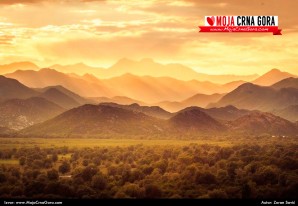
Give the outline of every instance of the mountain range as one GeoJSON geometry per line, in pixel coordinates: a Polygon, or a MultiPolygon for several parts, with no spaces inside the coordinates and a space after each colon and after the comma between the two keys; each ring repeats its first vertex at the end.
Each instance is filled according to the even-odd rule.
{"type": "MultiPolygon", "coordinates": [[[[210,116],[198,108],[194,107],[189,107],[174,114],[168,119],[162,119],[147,115],[139,110],[128,108],[126,106],[99,104],[101,105],[88,105],[88,104],[70,110],[63,113],[54,118],[39,124],[28,127],[20,131],[18,135],[22,136],[39,137],[58,137],[71,138],[78,137],[115,138],[120,137],[133,138],[137,137],[141,138],[146,137],[181,137],[190,135],[194,137],[203,134],[239,134],[260,135],[264,134],[277,135],[296,135],[298,130],[296,124],[272,114],[257,111],[249,113],[232,121],[220,122],[210,116]]],[[[156,108],[147,108],[147,114],[150,110],[157,111],[156,108]]],[[[135,108],[135,105],[130,106],[135,108]]]]}
{"type": "Polygon", "coordinates": [[[129,105],[125,105],[113,103],[105,102],[107,103],[101,103],[98,105],[106,105],[125,109],[138,112],[141,112],[149,116],[150,116],[162,119],[169,119],[177,114],[186,110],[188,111],[189,109],[198,110],[207,114],[216,120],[221,122],[235,120],[238,118],[246,115],[253,111],[241,109],[239,109],[235,107],[230,105],[225,107],[215,108],[204,108],[193,106],[184,108],[181,110],[172,113],[157,106],[142,106],[138,104],[134,103],[129,105]]]}
{"type": "Polygon", "coordinates": [[[101,97],[89,98],[89,99],[98,103],[113,103],[125,105],[136,104],[143,105],[147,105],[147,103],[142,102],[128,97],[122,96],[116,96],[111,98],[105,97],[101,97]]]}
{"type": "Polygon", "coordinates": [[[88,103],[93,102],[92,100],[88,100],[66,89],[61,86],[50,87],[39,89],[34,89],[27,87],[14,79],[3,77],[5,76],[0,76],[0,127],[4,127],[15,130],[19,130],[34,124],[42,122],[51,118],[69,109],[88,103]]]}
{"type": "MultiPolygon", "coordinates": [[[[201,82],[196,80],[184,81],[169,77],[138,76],[128,73],[116,77],[105,79],[100,79],[90,74],[79,75],[74,73],[67,74],[51,69],[42,69],[40,70],[19,70],[4,76],[0,76],[0,135],[14,134],[18,136],[75,137],[142,137],[140,136],[162,137],[190,135],[194,136],[202,134],[253,134],[288,135],[297,134],[298,108],[298,80],[293,75],[274,69],[252,82],[236,81],[225,84],[217,84],[209,82],[201,82]]],[[[153,62],[147,59],[149,65],[153,62]]]]}
{"type": "Polygon", "coordinates": [[[113,103],[102,103],[99,105],[113,106],[111,107],[121,108],[129,110],[136,112],[140,112],[146,114],[146,115],[161,119],[168,119],[172,117],[173,115],[173,114],[157,106],[140,106],[139,104],[135,103],[134,103],[130,105],[124,105],[113,103]]]}
{"type": "MultiPolygon", "coordinates": [[[[237,107],[237,108],[253,110],[269,111],[286,108],[286,107],[298,104],[298,88],[288,87],[277,89],[275,90],[276,86],[270,87],[259,86],[251,83],[245,83],[240,86],[231,92],[222,97],[217,103],[212,103],[207,106],[210,107],[223,107],[228,105],[232,105],[237,107]]],[[[291,77],[290,79],[283,80],[283,85],[287,81],[293,81],[291,77]]]]}
{"type": "Polygon", "coordinates": [[[34,88],[41,88],[51,86],[55,86],[59,85],[65,87],[65,88],[74,92],[82,96],[109,96],[113,95],[106,86],[101,84],[100,80],[98,80],[97,84],[92,83],[85,80],[81,78],[74,77],[70,75],[55,71],[54,69],[42,69],[38,71],[28,70],[18,70],[13,73],[4,75],[7,77],[16,79],[23,84],[29,87],[34,88]]]}
{"type": "Polygon", "coordinates": [[[124,109],[122,108],[105,105],[91,105],[87,104],[80,107],[72,109],[52,119],[40,124],[29,127],[21,131],[21,135],[29,135],[43,137],[51,136],[64,137],[80,137],[84,136],[89,137],[108,137],[116,135],[122,136],[123,135],[154,135],[163,132],[163,122],[159,119],[148,116],[142,113],[124,109]]]}
{"type": "Polygon", "coordinates": [[[227,83],[231,81],[237,81],[239,80],[250,81],[258,77],[257,75],[249,75],[245,76],[237,75],[210,75],[197,72],[190,68],[180,64],[161,64],[156,62],[152,59],[148,58],[143,59],[139,61],[135,61],[125,58],[123,58],[110,67],[106,69],[98,68],[91,67],[81,63],[78,64],[62,66],[63,65],[54,65],[49,67],[62,72],[70,73],[73,72],[82,75],[86,73],[92,74],[101,79],[104,78],[110,78],[123,75],[129,73],[138,76],[166,77],[169,77],[177,79],[186,81],[193,80],[206,81],[210,81],[215,83],[222,84],[227,83]]]}
{"type": "MultiPolygon", "coordinates": [[[[196,80],[184,81],[168,77],[138,76],[132,74],[126,73],[120,76],[107,79],[99,79],[89,73],[82,76],[75,74],[67,74],[51,69],[42,69],[38,71],[28,70],[19,70],[4,76],[16,79],[28,87],[37,88],[60,85],[67,89],[84,97],[88,97],[97,98],[101,97],[108,98],[113,98],[116,96],[123,96],[141,102],[152,104],[156,104],[172,111],[177,111],[188,106],[197,106],[204,107],[212,102],[217,101],[216,96],[230,92],[246,82],[242,81],[233,81],[222,85],[206,81],[204,82],[196,80]],[[194,105],[189,104],[193,99],[186,99],[199,94],[206,95],[213,95],[209,97],[202,97],[200,101],[198,101],[199,97],[193,97],[197,103],[194,105]],[[206,100],[210,98],[210,102],[206,100]]],[[[278,72],[281,76],[285,73],[275,69],[258,78],[258,82],[263,85],[262,80],[270,79],[272,75],[273,79],[274,79],[278,72]]]]}
{"type": "Polygon", "coordinates": [[[197,94],[179,102],[175,101],[171,102],[172,101],[166,101],[155,103],[155,105],[157,105],[166,110],[172,112],[176,112],[183,109],[187,107],[196,106],[201,107],[205,107],[211,103],[217,102],[222,96],[223,98],[224,94],[218,94],[216,93],[211,95],[201,94],[197,94]]]}
{"type": "Polygon", "coordinates": [[[41,97],[53,102],[65,108],[71,108],[87,103],[93,102],[92,100],[88,100],[66,89],[61,86],[57,86],[49,87],[38,89],[33,89],[26,86],[22,84],[18,81],[14,79],[8,78],[0,75],[0,97],[1,101],[12,99],[27,99],[31,97],[41,97]]]}
{"type": "Polygon", "coordinates": [[[111,98],[115,96],[123,96],[147,103],[154,103],[162,101],[172,101],[183,100],[200,92],[204,94],[223,93],[229,92],[243,83],[242,81],[232,82],[222,85],[209,82],[201,82],[196,80],[186,81],[179,80],[168,77],[137,76],[130,74],[125,74],[121,76],[108,79],[98,79],[92,75],[76,76],[59,72],[52,69],[42,69],[38,71],[18,71],[4,75],[7,77],[16,79],[28,87],[37,88],[60,85],[84,97],[104,97],[111,98]]]}
{"type": "Polygon", "coordinates": [[[0,65],[0,75],[1,75],[14,72],[18,70],[39,70],[39,67],[36,65],[30,62],[15,62],[13,63],[4,65],[0,65]]]}

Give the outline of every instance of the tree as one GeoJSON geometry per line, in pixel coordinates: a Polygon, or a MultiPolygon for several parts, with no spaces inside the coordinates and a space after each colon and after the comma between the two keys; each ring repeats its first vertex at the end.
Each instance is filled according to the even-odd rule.
{"type": "Polygon", "coordinates": [[[168,162],[165,160],[161,160],[157,162],[156,161],[155,168],[159,168],[162,174],[164,174],[165,173],[168,166],[168,162]]]}
{"type": "Polygon", "coordinates": [[[59,167],[59,173],[60,171],[63,175],[64,174],[70,171],[70,164],[66,162],[63,162],[59,167]]]}
{"type": "Polygon", "coordinates": [[[143,173],[146,175],[149,175],[153,172],[154,168],[152,166],[146,165],[144,167],[143,165],[142,171],[143,169],[143,173]]]}
{"type": "Polygon", "coordinates": [[[247,183],[243,185],[242,188],[242,197],[243,199],[247,199],[251,197],[252,190],[251,189],[250,185],[248,185],[247,183]]]}
{"type": "Polygon", "coordinates": [[[125,184],[122,189],[123,189],[123,192],[128,196],[132,198],[143,198],[144,196],[144,189],[139,187],[139,185],[130,183],[126,184],[125,184]]]}
{"type": "Polygon", "coordinates": [[[102,174],[98,174],[92,177],[92,187],[99,190],[103,190],[105,189],[107,185],[107,181],[106,176],[105,178],[102,174]]]}
{"type": "Polygon", "coordinates": [[[87,159],[84,159],[82,162],[83,167],[84,166],[88,166],[89,162],[87,159]]]}
{"type": "Polygon", "coordinates": [[[129,180],[130,182],[134,182],[140,180],[144,178],[144,176],[143,172],[139,169],[136,169],[132,171],[129,176],[129,180]]]}
{"type": "Polygon", "coordinates": [[[196,183],[199,184],[215,184],[216,182],[216,177],[212,174],[210,172],[206,172],[202,173],[201,172],[197,172],[196,177],[196,183]]]}
{"type": "Polygon", "coordinates": [[[5,173],[1,172],[0,173],[0,183],[4,183],[7,179],[5,173]]]}
{"type": "Polygon", "coordinates": [[[162,196],[162,192],[160,188],[158,186],[150,184],[151,185],[147,185],[145,188],[145,197],[148,198],[161,198],[162,196]]]}
{"type": "Polygon", "coordinates": [[[277,169],[270,166],[264,166],[266,167],[259,168],[259,170],[254,174],[253,179],[258,185],[271,184],[277,184],[278,182],[278,176],[279,174],[277,169]]]}
{"type": "Polygon", "coordinates": [[[47,173],[47,176],[49,180],[58,180],[59,176],[58,171],[54,169],[51,169],[53,170],[49,170],[47,173]]]}
{"type": "Polygon", "coordinates": [[[96,174],[97,174],[97,168],[92,166],[88,166],[85,168],[84,169],[81,174],[81,177],[86,181],[91,181],[92,177],[96,174]]]}
{"type": "Polygon", "coordinates": [[[52,160],[48,158],[46,158],[45,160],[44,158],[43,164],[44,168],[51,168],[52,166],[52,160]]]}
{"type": "Polygon", "coordinates": [[[26,162],[26,159],[23,155],[21,158],[20,156],[19,162],[20,166],[24,166],[26,162]]]}
{"type": "Polygon", "coordinates": [[[53,155],[52,153],[52,161],[55,162],[58,160],[58,156],[55,152],[53,155]]]}
{"type": "Polygon", "coordinates": [[[217,199],[224,199],[228,198],[228,197],[225,191],[224,191],[220,189],[216,189],[208,193],[208,195],[210,198],[217,199]]]}

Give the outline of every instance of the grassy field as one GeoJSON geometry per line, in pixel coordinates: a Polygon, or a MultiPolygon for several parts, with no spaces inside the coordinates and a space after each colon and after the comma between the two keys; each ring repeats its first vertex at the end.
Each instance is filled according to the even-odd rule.
{"type": "Polygon", "coordinates": [[[224,146],[229,146],[234,143],[228,141],[216,140],[209,141],[205,140],[145,140],[123,139],[54,139],[32,138],[0,138],[0,147],[4,149],[5,148],[9,148],[32,147],[36,147],[36,146],[44,148],[45,147],[62,147],[66,146],[70,148],[74,148],[97,147],[113,147],[120,146],[122,147],[140,144],[151,146],[164,146],[171,145],[176,146],[174,145],[180,146],[187,145],[191,143],[202,144],[208,144],[224,146]]]}
{"type": "MultiPolygon", "coordinates": [[[[211,137],[209,138],[204,138],[196,140],[156,140],[116,139],[61,139],[55,138],[51,139],[41,138],[0,138],[0,149],[7,149],[29,147],[53,148],[56,147],[63,147],[65,146],[69,148],[104,147],[118,147],[116,146],[125,147],[141,144],[148,146],[181,146],[188,145],[192,143],[199,144],[217,145],[223,147],[227,147],[240,144],[276,144],[274,143],[282,144],[284,140],[278,137],[271,137],[249,138],[244,137],[240,138],[233,137],[225,138],[211,137]]],[[[287,138],[287,142],[292,141],[293,143],[297,143],[297,138],[287,138]]]]}
{"type": "Polygon", "coordinates": [[[19,160],[15,159],[0,159],[0,165],[18,165],[19,164],[19,160]]]}

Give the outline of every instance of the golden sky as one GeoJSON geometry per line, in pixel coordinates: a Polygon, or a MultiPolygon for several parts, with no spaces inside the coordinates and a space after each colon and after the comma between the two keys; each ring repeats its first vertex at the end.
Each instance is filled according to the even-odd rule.
{"type": "Polygon", "coordinates": [[[90,66],[109,67],[119,59],[124,57],[136,60],[149,57],[160,63],[180,63],[191,67],[199,72],[215,74],[262,74],[273,68],[298,74],[298,18],[297,14],[298,0],[251,0],[247,1],[231,0],[222,1],[214,0],[210,1],[204,0],[122,0],[34,0],[0,0],[0,65],[16,61],[32,61],[43,67],[55,64],[72,64],[83,62],[90,66]],[[279,26],[282,30],[282,36],[274,36],[270,33],[198,33],[198,26],[204,24],[204,15],[279,15],[279,26]]]}

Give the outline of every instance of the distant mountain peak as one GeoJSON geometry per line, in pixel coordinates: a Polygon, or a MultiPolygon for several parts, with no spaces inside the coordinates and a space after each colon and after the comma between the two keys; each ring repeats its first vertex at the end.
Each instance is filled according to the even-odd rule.
{"type": "Polygon", "coordinates": [[[259,77],[252,82],[253,83],[264,86],[269,86],[277,82],[290,77],[296,77],[296,76],[287,72],[284,72],[278,69],[275,68],[273,69],[259,77]]]}
{"type": "Polygon", "coordinates": [[[89,66],[82,62],[80,62],[73,65],[78,66],[88,66],[89,68],[89,66]]]}
{"type": "Polygon", "coordinates": [[[151,58],[144,58],[139,62],[144,63],[155,63],[153,59],[151,58]]]}
{"type": "Polygon", "coordinates": [[[274,68],[272,69],[263,75],[263,76],[267,75],[265,76],[274,75],[292,75],[290,73],[282,71],[276,68],[274,68]]]}
{"type": "Polygon", "coordinates": [[[194,107],[190,107],[180,111],[174,116],[169,120],[177,129],[189,131],[193,130],[202,131],[222,131],[225,129],[224,126],[207,114],[200,109],[202,108],[194,107]]]}
{"type": "Polygon", "coordinates": [[[133,62],[133,61],[125,57],[120,59],[116,62],[116,64],[125,63],[129,63],[133,62]]]}
{"type": "Polygon", "coordinates": [[[238,110],[238,108],[232,105],[228,105],[222,108],[224,108],[230,110],[238,110]]]}
{"type": "Polygon", "coordinates": [[[14,62],[6,65],[8,65],[12,66],[13,65],[24,66],[28,66],[39,67],[37,65],[31,62],[27,61],[22,61],[18,62],[14,62]]]}
{"type": "Polygon", "coordinates": [[[57,88],[51,87],[44,92],[46,93],[55,93],[53,92],[57,93],[61,93],[57,88]]]}
{"type": "Polygon", "coordinates": [[[266,73],[275,72],[280,72],[282,71],[276,68],[274,68],[272,69],[268,72],[266,73]]]}
{"type": "Polygon", "coordinates": [[[129,106],[136,107],[140,107],[140,105],[136,103],[134,103],[129,106]]]}
{"type": "Polygon", "coordinates": [[[250,89],[258,88],[261,87],[252,83],[245,83],[241,85],[237,88],[239,89],[243,89],[241,90],[245,89],[243,90],[250,89]]]}
{"type": "Polygon", "coordinates": [[[54,69],[52,69],[47,67],[45,68],[40,69],[40,71],[54,71],[58,72],[54,69]]]}
{"type": "Polygon", "coordinates": [[[88,73],[86,73],[82,76],[84,77],[91,78],[97,78],[93,75],[88,73]]]}

